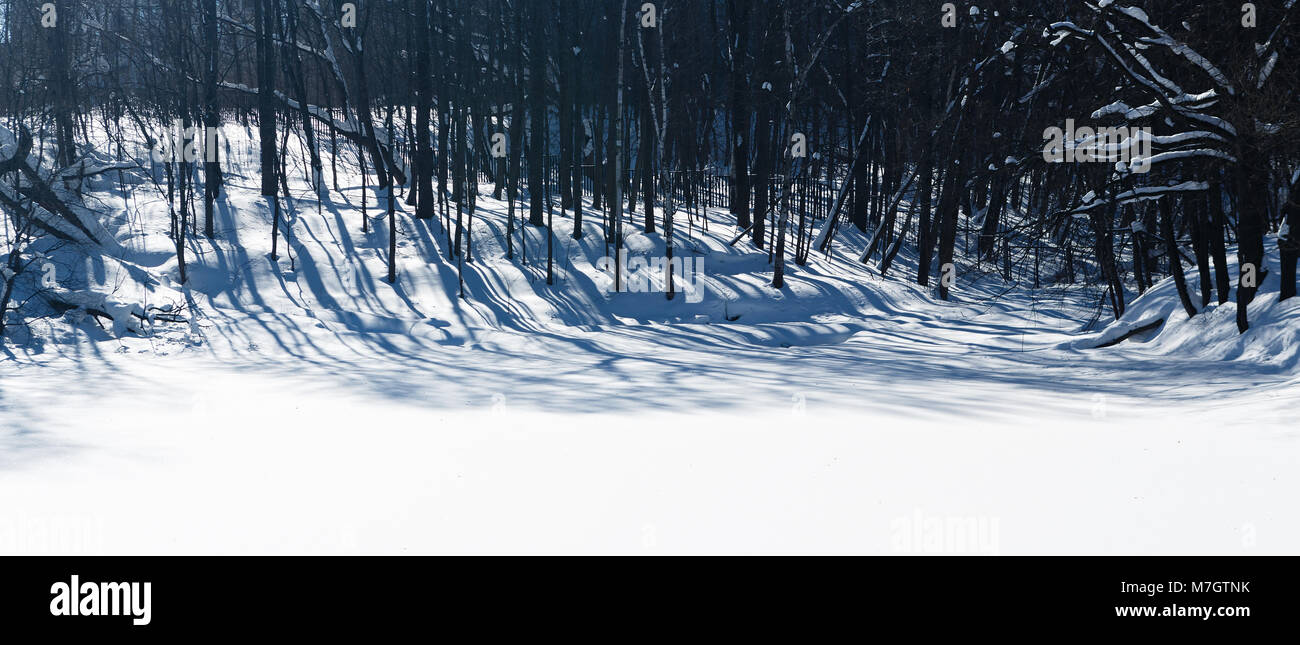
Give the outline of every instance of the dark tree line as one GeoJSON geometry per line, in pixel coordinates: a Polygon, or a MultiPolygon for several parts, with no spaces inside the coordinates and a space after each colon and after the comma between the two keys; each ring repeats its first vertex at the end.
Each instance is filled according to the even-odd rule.
{"type": "MultiPolygon", "coordinates": [[[[584,222],[598,221],[607,247],[618,253],[626,226],[665,236],[672,252],[677,220],[719,205],[735,216],[736,241],[770,256],[774,288],[815,252],[831,253],[846,226],[860,229],[868,243],[848,251],[887,274],[905,247],[920,258],[913,279],[946,297],[966,277],[990,272],[1043,285],[1096,280],[1117,318],[1133,294],[1172,274],[1189,316],[1236,293],[1240,330],[1249,328],[1245,310],[1265,276],[1266,239],[1279,246],[1283,298],[1295,296],[1300,220],[1296,95],[1297,3],[1169,0],[1090,3],[1078,0],[961,3],[848,0],[369,0],[62,0],[56,27],[43,28],[41,3],[0,0],[0,109],[7,125],[47,143],[45,178],[22,187],[22,168],[0,165],[0,202],[16,226],[35,208],[45,220],[62,216],[41,182],[84,161],[97,122],[114,141],[129,133],[152,141],[162,124],[255,123],[261,139],[261,190],[275,216],[271,234],[277,255],[290,174],[298,173],[324,198],[338,189],[338,164],[356,163],[387,204],[390,280],[396,280],[395,199],[403,198],[419,222],[441,224],[451,261],[474,261],[473,223],[481,184],[508,203],[508,254],[526,263],[546,253],[548,279],[553,270],[557,216],[572,219],[568,234],[581,238],[584,222]],[[1095,127],[1149,128],[1152,136],[1149,173],[1109,163],[1051,163],[1044,159],[1045,133],[1069,120],[1095,127]],[[546,230],[546,251],[526,246],[525,225],[546,230]],[[1189,264],[1199,270],[1201,292],[1190,294],[1182,273],[1189,264]],[[289,146],[306,146],[303,168],[289,167],[289,146]],[[1226,250],[1236,245],[1240,272],[1230,276],[1226,250]]],[[[218,236],[212,212],[222,193],[222,158],[168,162],[164,180],[182,272],[187,235],[218,236]]]]}

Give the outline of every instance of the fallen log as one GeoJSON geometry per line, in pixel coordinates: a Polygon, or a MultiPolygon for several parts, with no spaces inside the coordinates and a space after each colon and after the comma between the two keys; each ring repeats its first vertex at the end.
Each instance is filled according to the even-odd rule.
{"type": "Polygon", "coordinates": [[[71,241],[86,241],[104,246],[109,241],[92,231],[72,209],[57,195],[53,189],[27,161],[34,143],[30,131],[24,126],[20,125],[14,154],[7,159],[0,159],[0,176],[17,171],[23,180],[17,187],[10,188],[12,194],[7,195],[0,191],[0,203],[11,209],[19,210],[19,205],[16,196],[21,195],[40,207],[60,222],[70,226],[76,231],[64,230],[51,221],[35,220],[38,226],[59,238],[71,241]],[[84,236],[84,240],[77,240],[77,235],[84,236]]]}
{"type": "Polygon", "coordinates": [[[1165,323],[1165,319],[1160,319],[1142,326],[1131,329],[1120,336],[1104,343],[1094,346],[1093,349],[1099,349],[1111,347],[1121,343],[1136,335],[1157,329],[1165,323]]]}

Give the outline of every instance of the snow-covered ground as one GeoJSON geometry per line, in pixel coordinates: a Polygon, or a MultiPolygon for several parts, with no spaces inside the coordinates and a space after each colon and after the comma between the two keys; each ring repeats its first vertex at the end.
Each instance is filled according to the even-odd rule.
{"type": "MultiPolygon", "coordinates": [[[[32,322],[30,338],[5,344],[0,366],[0,552],[178,553],[705,552],[820,553],[1287,553],[1300,543],[1300,520],[1292,510],[1299,489],[1300,303],[1278,303],[1275,270],[1251,312],[1257,328],[1238,338],[1230,304],[1187,321],[1167,281],[1134,303],[1122,326],[1167,319],[1163,328],[1105,349],[1092,349],[1125,327],[1085,333],[1098,297],[1086,289],[1013,290],[993,279],[958,282],[956,303],[943,303],[906,280],[913,267],[905,257],[887,278],[854,261],[865,240],[847,231],[832,256],[791,268],[785,289],[771,290],[767,256],[745,242],[727,247],[736,229],[726,213],[712,212],[707,232],[678,219],[677,255],[702,259],[707,292],[698,304],[653,293],[608,295],[598,263],[605,254],[599,212],[587,211],[583,239],[572,240],[572,218],[556,211],[556,284],[545,284],[545,231],[526,226],[528,264],[505,258],[505,204],[483,197],[473,225],[474,259],[458,274],[441,224],[399,215],[399,282],[385,282],[388,230],[373,191],[368,194],[371,233],[361,233],[360,178],[348,175],[319,209],[296,171],[290,252],[271,262],[268,206],[257,195],[256,153],[243,130],[231,127],[227,199],[218,205],[218,240],[192,240],[188,286],[179,287],[164,201],[137,175],[125,201],[112,172],[85,189],[121,246],[121,264],[87,264],[67,248],[59,252],[61,283],[121,301],[171,306],[190,320],[140,335],[77,318],[32,322]],[[142,272],[157,282],[151,288],[114,277],[142,272]]],[[[662,237],[634,234],[627,245],[634,254],[662,255],[662,237]]]]}

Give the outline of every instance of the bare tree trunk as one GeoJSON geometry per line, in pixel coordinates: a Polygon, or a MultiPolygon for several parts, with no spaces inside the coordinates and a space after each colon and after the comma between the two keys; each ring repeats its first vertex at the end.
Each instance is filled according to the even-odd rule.
{"type": "Polygon", "coordinates": [[[1245,140],[1239,147],[1239,162],[1234,168],[1237,203],[1238,252],[1239,282],[1237,286],[1237,322],[1240,333],[1244,333],[1249,329],[1248,308],[1258,292],[1258,285],[1267,273],[1264,261],[1264,237],[1267,226],[1267,205],[1264,199],[1268,192],[1267,163],[1251,141],[1245,140]],[[1253,276],[1253,282],[1248,281],[1253,276]]]}
{"type": "Polygon", "coordinates": [[[1280,274],[1281,283],[1279,299],[1284,301],[1297,295],[1297,263],[1300,259],[1300,200],[1300,174],[1297,174],[1288,191],[1288,200],[1283,209],[1286,233],[1279,235],[1278,243],[1281,261],[1280,274]]]}
{"type": "Polygon", "coordinates": [[[731,44],[731,134],[732,144],[730,157],[732,188],[730,209],[737,222],[737,226],[743,229],[751,226],[750,203],[749,151],[751,138],[751,108],[749,80],[748,75],[750,19],[751,6],[749,0],[727,0],[732,34],[729,40],[731,44]]]}
{"type": "Polygon", "coordinates": [[[204,88],[205,164],[204,168],[205,202],[205,235],[210,239],[214,237],[215,231],[214,203],[220,193],[224,181],[220,170],[218,141],[216,133],[220,126],[220,115],[217,92],[217,71],[220,55],[219,31],[217,23],[216,0],[203,0],[203,23],[206,45],[206,62],[204,76],[204,88]],[[212,144],[209,150],[208,142],[212,144]]]}
{"type": "Polygon", "coordinates": [[[939,297],[944,300],[949,300],[949,286],[944,279],[947,267],[955,268],[955,245],[958,221],[959,192],[965,181],[962,170],[965,166],[950,163],[944,174],[945,178],[939,205],[937,226],[939,234],[938,245],[940,272],[939,297]]]}
{"type": "Polygon", "coordinates": [[[623,203],[622,186],[623,169],[622,165],[624,145],[623,136],[625,43],[629,7],[628,0],[622,0],[620,23],[617,72],[616,77],[616,95],[614,124],[611,132],[614,140],[612,196],[612,213],[611,220],[615,229],[614,238],[615,291],[621,291],[621,262],[623,241],[622,236],[622,207],[623,203]]]}
{"type": "Polygon", "coordinates": [[[434,159],[430,139],[430,120],[432,86],[430,73],[430,54],[429,3],[425,0],[417,0],[419,7],[412,17],[416,23],[415,64],[416,119],[415,128],[416,166],[413,170],[416,180],[417,201],[416,218],[424,220],[434,219],[435,205],[433,182],[434,159]]]}
{"type": "Polygon", "coordinates": [[[1166,196],[1160,201],[1160,216],[1162,236],[1164,237],[1169,264],[1169,269],[1174,278],[1179,298],[1189,318],[1195,317],[1198,312],[1191,299],[1186,282],[1175,233],[1172,197],[1166,196]]]}
{"type": "Polygon", "coordinates": [[[278,0],[256,0],[258,83],[258,108],[261,172],[261,194],[268,200],[273,219],[271,259],[278,261],[279,215],[276,139],[275,77],[276,73],[274,41],[278,22],[278,0]]]}
{"type": "Polygon", "coordinates": [[[1212,184],[1208,199],[1210,224],[1209,239],[1211,254],[1215,267],[1215,287],[1218,296],[1217,300],[1220,305],[1227,303],[1230,299],[1231,281],[1227,261],[1225,237],[1228,229],[1224,212],[1221,186],[1217,182],[1212,184]]]}
{"type": "Polygon", "coordinates": [[[546,226],[543,200],[546,193],[544,168],[546,151],[545,146],[545,131],[547,127],[546,92],[546,57],[545,29],[546,21],[542,19],[540,8],[531,8],[530,12],[533,25],[529,32],[529,85],[531,90],[528,99],[530,115],[529,178],[530,224],[537,227],[546,226]]]}
{"type": "Polygon", "coordinates": [[[75,86],[72,80],[70,65],[70,48],[67,34],[68,28],[75,20],[75,3],[64,2],[58,4],[59,15],[53,27],[46,29],[50,56],[50,84],[53,95],[53,111],[57,149],[56,157],[58,166],[62,168],[72,166],[76,161],[74,112],[76,103],[75,86]]]}
{"type": "Polygon", "coordinates": [[[371,98],[365,62],[363,39],[364,30],[369,20],[369,7],[366,3],[364,16],[358,17],[358,27],[351,29],[351,38],[358,95],[356,101],[359,124],[364,144],[369,152],[379,186],[391,186],[390,175],[397,175],[396,169],[390,169],[384,155],[379,146],[371,109],[371,98]]]}

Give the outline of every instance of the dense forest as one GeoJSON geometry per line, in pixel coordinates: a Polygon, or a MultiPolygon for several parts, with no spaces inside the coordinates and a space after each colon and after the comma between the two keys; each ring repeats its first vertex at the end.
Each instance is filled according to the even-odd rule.
{"type": "Polygon", "coordinates": [[[670,261],[683,226],[704,225],[712,209],[735,216],[733,244],[767,254],[771,287],[782,288],[792,267],[843,252],[880,274],[930,287],[944,300],[971,274],[990,274],[1040,287],[1087,282],[1103,286],[1105,309],[1119,319],[1132,299],[1171,275],[1187,315],[1235,297],[1238,329],[1250,329],[1247,307],[1267,273],[1266,254],[1280,253],[1281,300],[1295,295],[1300,222],[1300,133],[1295,89],[1300,82],[1300,11],[1293,0],[1247,3],[1212,0],[948,2],[884,0],[360,0],[0,0],[0,203],[6,223],[1,240],[0,329],[23,316],[16,283],[39,272],[38,243],[108,244],[76,182],[140,166],[135,143],[151,149],[152,182],[166,201],[182,285],[192,239],[222,237],[215,213],[229,169],[217,129],[234,123],[256,131],[260,154],[260,191],[272,213],[272,256],[277,258],[293,231],[281,214],[291,180],[307,182],[322,199],[339,191],[343,168],[358,169],[377,200],[364,201],[352,225],[368,230],[377,215],[389,223],[388,282],[412,267],[397,263],[398,216],[426,222],[445,238],[447,257],[426,259],[460,266],[476,261],[475,221],[483,198],[506,201],[507,257],[553,266],[557,237],[581,237],[593,221],[616,258],[629,231],[662,234],[670,261]],[[550,230],[545,248],[530,248],[522,230],[550,230]],[[868,240],[862,248],[837,245],[850,226],[868,240]],[[902,276],[899,253],[917,259],[902,276]],[[1183,278],[1189,266],[1202,278],[1193,286],[1183,278]]]}

